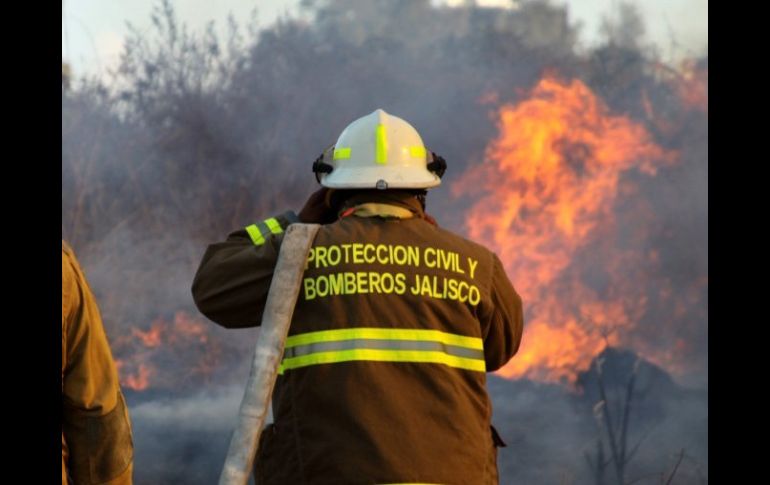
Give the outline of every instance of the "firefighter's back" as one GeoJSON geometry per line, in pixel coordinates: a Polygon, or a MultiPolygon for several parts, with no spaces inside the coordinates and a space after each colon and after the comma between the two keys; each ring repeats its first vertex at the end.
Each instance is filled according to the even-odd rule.
{"type": "Polygon", "coordinates": [[[358,217],[353,215],[321,228],[310,255],[274,395],[275,424],[264,433],[257,467],[265,472],[258,483],[492,483],[496,473],[489,461],[494,452],[490,429],[490,404],[485,388],[485,372],[507,361],[511,350],[490,348],[485,355],[484,341],[495,335],[495,305],[509,304],[512,312],[520,301],[495,302],[494,275],[500,262],[490,251],[419,218],[358,217]]]}

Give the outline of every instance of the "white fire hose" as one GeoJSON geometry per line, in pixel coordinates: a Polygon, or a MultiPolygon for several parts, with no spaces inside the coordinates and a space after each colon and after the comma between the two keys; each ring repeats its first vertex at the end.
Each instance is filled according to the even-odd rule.
{"type": "Polygon", "coordinates": [[[260,436],[269,407],[271,398],[300,287],[309,251],[320,225],[295,223],[288,226],[280,250],[266,302],[259,337],[256,345],[249,378],[241,405],[237,424],[231,440],[226,460],[219,481],[219,485],[246,485],[251,474],[260,436]]]}

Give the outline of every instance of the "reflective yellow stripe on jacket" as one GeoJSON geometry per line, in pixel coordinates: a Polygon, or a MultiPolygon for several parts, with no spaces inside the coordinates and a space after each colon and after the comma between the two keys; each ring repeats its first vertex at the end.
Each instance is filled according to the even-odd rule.
{"type": "Polygon", "coordinates": [[[279,373],[306,366],[354,361],[405,362],[441,364],[457,368],[481,372],[485,372],[485,364],[482,339],[433,330],[409,329],[365,328],[351,328],[304,333],[287,337],[284,354],[279,373]]]}
{"type": "Polygon", "coordinates": [[[271,217],[262,222],[250,225],[245,228],[252,241],[256,245],[261,245],[265,243],[267,237],[271,234],[282,234],[283,229],[278,221],[275,217],[271,217]]]}

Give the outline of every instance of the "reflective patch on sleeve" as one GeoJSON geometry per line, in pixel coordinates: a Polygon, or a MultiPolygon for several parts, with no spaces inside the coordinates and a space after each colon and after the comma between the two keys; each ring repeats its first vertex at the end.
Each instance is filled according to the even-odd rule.
{"type": "Polygon", "coordinates": [[[284,232],[284,230],[277,218],[271,217],[261,222],[247,226],[245,229],[249,235],[253,243],[258,246],[263,244],[266,242],[266,238],[273,234],[280,234],[284,232]]]}
{"type": "Polygon", "coordinates": [[[277,219],[273,217],[268,219],[264,221],[265,224],[268,228],[273,234],[279,234],[283,232],[283,229],[277,219]]]}
{"type": "Polygon", "coordinates": [[[261,245],[265,243],[265,239],[261,232],[258,228],[256,224],[249,225],[245,228],[250,237],[252,241],[255,245],[261,245]]]}

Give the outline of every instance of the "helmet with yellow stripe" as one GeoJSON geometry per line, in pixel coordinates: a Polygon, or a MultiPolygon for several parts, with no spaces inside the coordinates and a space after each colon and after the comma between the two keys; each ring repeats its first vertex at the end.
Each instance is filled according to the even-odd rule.
{"type": "Polygon", "coordinates": [[[405,120],[387,113],[380,108],[372,113],[354,121],[341,133],[335,145],[326,150],[314,163],[313,169],[320,183],[325,187],[337,189],[425,189],[439,186],[446,164],[443,159],[426,149],[418,132],[405,120]]]}

